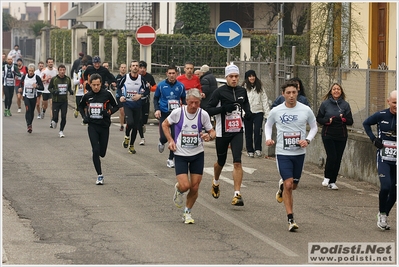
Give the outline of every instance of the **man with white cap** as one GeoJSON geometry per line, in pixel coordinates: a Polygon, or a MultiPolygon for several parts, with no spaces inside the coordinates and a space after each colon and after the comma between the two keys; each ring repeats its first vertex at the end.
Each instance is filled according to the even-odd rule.
{"type": "Polygon", "coordinates": [[[239,77],[239,69],[235,64],[230,64],[225,69],[225,75],[227,84],[221,86],[214,91],[206,107],[208,114],[216,117],[216,143],[217,161],[214,165],[214,175],[211,192],[213,197],[217,199],[220,195],[219,182],[220,175],[227,158],[227,154],[229,146],[231,147],[234,169],[233,168],[234,191],[234,196],[232,200],[232,205],[239,206],[244,205],[240,190],[243,177],[243,172],[241,160],[243,145],[243,110],[245,113],[245,117],[249,118],[251,115],[250,107],[246,89],[238,85],[239,77]]]}

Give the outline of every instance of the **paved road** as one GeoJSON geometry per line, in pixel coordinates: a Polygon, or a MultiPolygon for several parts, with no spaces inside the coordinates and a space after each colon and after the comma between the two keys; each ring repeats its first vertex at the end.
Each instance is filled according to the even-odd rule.
{"type": "Polygon", "coordinates": [[[73,112],[69,108],[67,125],[64,131],[66,138],[58,138],[58,130],[49,129],[49,118],[34,121],[32,134],[27,134],[23,113],[13,113],[12,117],[3,118],[3,253],[3,264],[201,264],[226,264],[230,265],[271,264],[308,264],[308,242],[396,242],[396,205],[390,217],[391,230],[383,232],[376,227],[377,202],[378,188],[368,183],[355,181],[342,177],[338,180],[339,191],[334,191],[321,187],[322,169],[307,163],[298,189],[294,193],[294,210],[299,229],[295,234],[287,231],[285,208],[274,199],[279,180],[274,158],[249,158],[243,155],[244,177],[242,192],[245,203],[245,207],[235,207],[230,204],[233,193],[231,155],[227,160],[227,164],[222,174],[220,199],[213,199],[210,193],[213,164],[216,158],[214,143],[206,144],[205,172],[198,199],[193,211],[194,225],[184,225],[181,221],[181,211],[172,204],[173,186],[175,182],[174,170],[166,167],[167,151],[161,154],[157,151],[158,125],[147,125],[146,146],[136,146],[137,154],[131,155],[122,147],[123,133],[119,131],[117,120],[111,127],[111,134],[107,155],[102,161],[105,180],[105,186],[95,186],[96,175],[91,159],[91,150],[85,126],[80,125],[80,119],[73,118],[73,112]]]}

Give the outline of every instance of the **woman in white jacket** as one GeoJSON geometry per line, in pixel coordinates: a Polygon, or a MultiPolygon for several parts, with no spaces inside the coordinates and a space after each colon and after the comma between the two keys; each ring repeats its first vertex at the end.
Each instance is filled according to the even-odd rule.
{"type": "Polygon", "coordinates": [[[245,74],[245,80],[242,85],[246,88],[252,114],[251,118],[244,119],[246,147],[248,156],[253,158],[254,156],[258,157],[262,157],[262,131],[263,121],[267,119],[270,110],[267,96],[262,84],[261,80],[257,77],[254,70],[248,70],[245,74]]]}

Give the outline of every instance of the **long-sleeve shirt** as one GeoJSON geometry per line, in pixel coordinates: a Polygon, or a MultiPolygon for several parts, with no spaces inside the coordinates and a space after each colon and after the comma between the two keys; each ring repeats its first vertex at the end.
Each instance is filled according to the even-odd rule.
{"type": "Polygon", "coordinates": [[[30,99],[38,97],[37,96],[37,91],[43,91],[44,87],[41,79],[39,75],[33,74],[32,76],[28,76],[30,75],[28,74],[22,77],[20,86],[24,89],[23,90],[22,96],[30,99]],[[36,87],[33,86],[33,84],[36,84],[36,87]]]}
{"type": "Polygon", "coordinates": [[[73,94],[71,78],[67,76],[62,77],[62,78],[58,75],[57,75],[51,79],[49,85],[48,89],[52,94],[52,101],[55,102],[68,102],[68,93],[73,94]]]}

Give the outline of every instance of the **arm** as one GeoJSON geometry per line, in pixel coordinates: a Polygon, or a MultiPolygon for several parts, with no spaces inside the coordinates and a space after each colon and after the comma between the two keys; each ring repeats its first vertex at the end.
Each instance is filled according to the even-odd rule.
{"type": "Polygon", "coordinates": [[[325,107],[324,103],[322,103],[319,108],[318,113],[316,117],[317,122],[321,125],[330,125],[332,122],[332,118],[329,118],[325,117],[325,107]]]}
{"type": "Polygon", "coordinates": [[[309,141],[313,140],[316,135],[318,131],[318,129],[317,125],[316,120],[315,120],[310,123],[309,122],[310,130],[307,137],[305,138],[308,139],[309,141]]]}
{"type": "Polygon", "coordinates": [[[348,104],[348,108],[343,116],[341,116],[341,118],[342,122],[350,126],[354,124],[352,123],[354,123],[352,114],[351,109],[349,103],[348,104]]]}
{"type": "Polygon", "coordinates": [[[162,124],[162,129],[164,133],[166,138],[168,141],[168,148],[172,151],[176,151],[176,145],[170,131],[170,127],[171,125],[168,119],[169,119],[170,114],[168,117],[168,118],[165,119],[162,124]]]}
{"type": "Polygon", "coordinates": [[[40,91],[43,91],[44,90],[44,86],[42,81],[40,77],[37,75],[36,76],[36,89],[40,91]]]}
{"type": "Polygon", "coordinates": [[[55,77],[51,78],[51,79],[49,83],[48,90],[51,92],[49,93],[55,94],[56,90],[54,87],[54,85],[53,81],[55,77]]]}
{"type": "Polygon", "coordinates": [[[272,133],[272,127],[274,123],[272,122],[270,121],[272,120],[267,120],[267,122],[265,124],[265,136],[266,142],[265,142],[267,146],[271,146],[275,144],[274,140],[271,139],[272,133]]]}
{"type": "Polygon", "coordinates": [[[221,106],[217,107],[217,106],[219,102],[219,89],[216,89],[212,94],[212,95],[205,109],[208,112],[209,116],[213,116],[217,114],[219,114],[223,112],[223,107],[221,106]]]}
{"type": "Polygon", "coordinates": [[[264,119],[267,119],[268,116],[270,111],[269,102],[267,95],[264,89],[262,88],[261,96],[263,105],[264,119]]]}
{"type": "Polygon", "coordinates": [[[20,84],[19,89],[23,89],[23,90],[22,96],[25,96],[24,79],[25,80],[26,75],[24,75],[21,80],[20,84]]]}
{"type": "Polygon", "coordinates": [[[110,95],[110,102],[109,102],[111,106],[110,111],[109,110],[110,115],[114,114],[115,112],[119,110],[119,107],[117,102],[116,99],[112,93],[108,91],[108,92],[110,95]]]}
{"type": "Polygon", "coordinates": [[[366,134],[367,134],[371,141],[374,141],[376,137],[372,130],[371,126],[377,124],[379,121],[379,112],[377,112],[369,117],[363,122],[363,126],[365,130],[366,134]]]}

